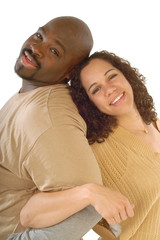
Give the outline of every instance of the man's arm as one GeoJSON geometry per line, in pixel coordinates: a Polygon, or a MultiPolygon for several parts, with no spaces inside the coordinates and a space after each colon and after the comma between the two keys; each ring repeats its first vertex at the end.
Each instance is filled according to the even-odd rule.
{"type": "Polygon", "coordinates": [[[21,222],[25,227],[40,228],[47,227],[58,223],[79,211],[90,205],[92,205],[101,216],[106,219],[109,224],[115,224],[115,221],[119,222],[133,216],[133,206],[129,202],[127,198],[120,193],[105,187],[101,185],[92,183],[93,184],[87,184],[63,191],[46,193],[44,192],[39,192],[32,196],[22,210],[20,216],[21,222]]]}
{"type": "Polygon", "coordinates": [[[8,240],[39,240],[43,239],[52,240],[79,240],[101,219],[101,217],[95,210],[92,206],[88,206],[82,210],[56,225],[46,228],[37,229],[31,228],[26,229],[24,232],[18,233],[13,234],[9,235],[8,240]]]}

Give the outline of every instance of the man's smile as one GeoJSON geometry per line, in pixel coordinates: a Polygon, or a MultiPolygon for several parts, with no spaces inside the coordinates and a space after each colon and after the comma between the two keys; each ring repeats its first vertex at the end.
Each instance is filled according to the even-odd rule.
{"type": "Polygon", "coordinates": [[[25,50],[23,55],[22,56],[22,61],[23,65],[27,66],[25,67],[34,68],[39,68],[39,65],[35,59],[29,52],[30,51],[25,50]]]}

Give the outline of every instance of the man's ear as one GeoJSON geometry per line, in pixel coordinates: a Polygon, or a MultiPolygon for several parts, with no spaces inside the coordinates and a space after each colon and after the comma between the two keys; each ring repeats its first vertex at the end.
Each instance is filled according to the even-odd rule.
{"type": "Polygon", "coordinates": [[[69,71],[66,76],[66,79],[67,77],[69,81],[72,77],[75,71],[75,67],[76,66],[72,67],[69,71]]]}
{"type": "Polygon", "coordinates": [[[70,80],[70,75],[68,71],[67,73],[65,73],[61,79],[61,82],[66,83],[70,80]]]}
{"type": "Polygon", "coordinates": [[[64,81],[64,83],[68,83],[70,80],[70,78],[65,78],[64,81]]]}

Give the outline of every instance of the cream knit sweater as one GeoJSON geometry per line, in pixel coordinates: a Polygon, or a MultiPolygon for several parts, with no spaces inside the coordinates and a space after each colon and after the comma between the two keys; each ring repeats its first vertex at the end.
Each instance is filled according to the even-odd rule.
{"type": "MultiPolygon", "coordinates": [[[[96,143],[92,145],[92,149],[96,157],[101,169],[104,185],[121,192],[130,200],[130,202],[135,204],[134,213],[135,211],[135,216],[121,223],[122,228],[122,232],[119,239],[122,240],[160,240],[160,153],[155,152],[145,143],[137,137],[121,127],[118,127],[106,140],[106,141],[100,144],[96,143]]],[[[95,231],[106,240],[115,239],[105,227],[100,226],[96,226],[95,231]]],[[[160,131],[160,120],[158,120],[157,125],[160,131]]]]}

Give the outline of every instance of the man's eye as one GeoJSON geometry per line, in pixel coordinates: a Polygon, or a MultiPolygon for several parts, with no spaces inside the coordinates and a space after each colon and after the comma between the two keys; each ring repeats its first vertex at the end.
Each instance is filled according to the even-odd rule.
{"type": "Polygon", "coordinates": [[[52,48],[51,47],[51,52],[57,56],[59,56],[59,53],[56,49],[52,48]]]}
{"type": "Polygon", "coordinates": [[[96,87],[98,88],[95,88],[92,92],[93,95],[97,93],[100,89],[100,87],[96,87]]]}
{"type": "Polygon", "coordinates": [[[41,34],[40,33],[36,33],[36,37],[42,40],[43,39],[41,34]]]}

